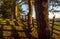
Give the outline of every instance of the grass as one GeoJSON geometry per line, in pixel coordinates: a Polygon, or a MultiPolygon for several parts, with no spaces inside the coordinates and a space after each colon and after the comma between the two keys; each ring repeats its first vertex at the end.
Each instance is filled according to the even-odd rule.
{"type": "MultiPolygon", "coordinates": [[[[54,28],[57,29],[57,30],[53,30],[53,32],[55,32],[55,33],[53,33],[53,38],[55,38],[55,39],[60,39],[59,35],[60,36],[60,31],[57,31],[57,30],[60,30],[60,22],[54,22],[54,24],[57,24],[57,25],[54,25],[54,28]],[[59,26],[58,26],[59,25],[59,26]],[[58,35],[57,35],[58,34],[58,35]]],[[[49,24],[51,28],[52,24],[49,24]]],[[[49,21],[50,23],[52,23],[52,21],[49,21]]]]}
{"type": "Polygon", "coordinates": [[[58,29],[59,30],[60,30],[60,26],[54,26],[54,28],[58,29]]]}

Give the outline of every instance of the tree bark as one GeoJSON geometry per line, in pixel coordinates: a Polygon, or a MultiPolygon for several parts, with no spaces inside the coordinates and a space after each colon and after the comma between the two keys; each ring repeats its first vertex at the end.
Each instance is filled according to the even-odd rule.
{"type": "Polygon", "coordinates": [[[36,16],[38,28],[38,38],[41,39],[50,39],[50,32],[48,22],[48,0],[35,0],[35,4],[36,16]]]}
{"type": "Polygon", "coordinates": [[[16,5],[16,0],[13,0],[13,18],[16,19],[15,7],[16,5]]]}
{"type": "Polygon", "coordinates": [[[20,15],[19,11],[20,7],[19,3],[16,3],[15,10],[16,19],[18,19],[19,13],[20,15]]]}
{"type": "Polygon", "coordinates": [[[32,25],[32,14],[33,10],[32,5],[32,0],[28,0],[29,5],[29,9],[28,18],[28,23],[31,28],[32,25]]]}

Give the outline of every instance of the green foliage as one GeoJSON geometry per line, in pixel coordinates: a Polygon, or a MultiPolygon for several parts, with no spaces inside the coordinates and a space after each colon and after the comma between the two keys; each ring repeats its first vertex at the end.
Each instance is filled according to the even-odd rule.
{"type": "MultiPolygon", "coordinates": [[[[14,17],[15,13],[15,6],[17,2],[18,4],[19,0],[3,0],[3,3],[1,9],[2,7],[1,11],[2,9],[3,18],[7,18],[11,19],[13,14],[14,17]]],[[[20,13],[24,12],[22,10],[22,5],[18,6],[19,8],[17,9],[19,9],[18,13],[19,11],[18,15],[19,17],[20,13]]]]}
{"type": "Polygon", "coordinates": [[[4,0],[2,6],[2,11],[3,9],[2,15],[3,13],[3,18],[11,18],[11,15],[13,11],[13,2],[10,0],[4,0]]]}

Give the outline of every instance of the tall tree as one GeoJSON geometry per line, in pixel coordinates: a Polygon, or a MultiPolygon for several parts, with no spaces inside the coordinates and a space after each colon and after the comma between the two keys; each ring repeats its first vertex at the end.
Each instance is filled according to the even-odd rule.
{"type": "Polygon", "coordinates": [[[15,11],[16,1],[19,1],[17,0],[3,0],[2,8],[3,12],[2,11],[3,17],[4,18],[11,18],[9,19],[13,18],[16,19],[15,11]]]}
{"type": "MultiPolygon", "coordinates": [[[[16,3],[19,2],[19,0],[3,0],[3,4],[2,4],[2,7],[1,10],[2,10],[3,18],[9,18],[9,19],[13,19],[13,18],[16,19],[16,13],[15,12],[16,10],[15,10],[16,9],[16,5],[19,7],[16,3]]],[[[16,11],[19,12],[19,11],[16,11]]],[[[18,9],[18,10],[20,10],[18,9]]]]}
{"type": "Polygon", "coordinates": [[[19,0],[13,0],[13,5],[14,9],[13,7],[14,14],[13,12],[13,18],[17,20],[18,16],[23,12],[22,7],[22,3],[21,5],[22,1],[20,3],[19,0]]]}
{"type": "Polygon", "coordinates": [[[2,8],[3,12],[2,11],[3,17],[4,18],[10,18],[11,16],[9,15],[11,15],[10,11],[11,12],[10,6],[11,7],[10,1],[6,0],[3,0],[2,8]]]}
{"type": "Polygon", "coordinates": [[[18,0],[13,0],[11,1],[12,3],[12,11],[13,11],[12,15],[12,19],[16,19],[16,12],[15,14],[16,2],[18,0]]]}
{"type": "Polygon", "coordinates": [[[33,7],[32,0],[28,0],[29,8],[28,20],[29,27],[30,26],[32,26],[32,17],[33,7]]]}
{"type": "Polygon", "coordinates": [[[24,10],[23,12],[22,5],[21,3],[16,3],[15,10],[16,20],[22,13],[26,12],[24,10]]]}
{"type": "Polygon", "coordinates": [[[35,4],[36,16],[38,28],[38,35],[39,39],[50,39],[50,32],[48,22],[48,0],[35,0],[35,4]]]}
{"type": "Polygon", "coordinates": [[[33,4],[34,0],[21,0],[24,1],[25,4],[28,4],[29,9],[28,18],[28,22],[29,26],[32,26],[32,20],[33,8],[33,4]]]}

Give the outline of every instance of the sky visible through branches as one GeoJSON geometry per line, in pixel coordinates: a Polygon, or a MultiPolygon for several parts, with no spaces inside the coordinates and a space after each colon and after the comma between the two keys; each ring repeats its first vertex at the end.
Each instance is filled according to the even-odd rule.
{"type": "MultiPolygon", "coordinates": [[[[53,18],[54,15],[55,15],[56,18],[60,18],[60,12],[54,12],[54,15],[52,14],[53,12],[49,12],[49,18],[53,18]]],[[[28,6],[25,5],[22,6],[23,10],[25,10],[27,14],[28,13],[28,9],[27,8],[28,6]]],[[[36,17],[35,11],[33,7],[33,17],[35,18],[36,17]]],[[[60,10],[60,6],[57,7],[53,7],[55,10],[60,10]]],[[[52,8],[51,6],[50,9],[52,8]]]]}
{"type": "MultiPolygon", "coordinates": [[[[60,12],[51,12],[47,11],[49,12],[49,17],[50,19],[53,18],[53,17],[55,14],[55,18],[60,18],[60,12]],[[53,13],[54,13],[54,14],[53,14],[53,13]]],[[[23,10],[27,12],[25,13],[28,13],[28,6],[26,5],[22,5],[23,10]]],[[[53,7],[55,11],[56,10],[60,10],[60,6],[55,6],[57,7],[53,7]]],[[[36,18],[35,10],[33,6],[33,17],[36,18]]],[[[51,9],[52,9],[52,6],[52,5],[48,8],[51,9]]],[[[57,3],[56,2],[56,4],[57,4],[57,3]]]]}
{"type": "MultiPolygon", "coordinates": [[[[55,14],[55,18],[60,18],[60,12],[49,12],[49,18],[53,18],[53,17],[55,14]],[[54,14],[53,14],[53,13],[54,13],[54,14]]],[[[53,7],[55,11],[56,10],[60,10],[60,6],[56,6],[58,7],[53,7]]],[[[50,9],[52,8],[51,6],[50,9]]]]}

